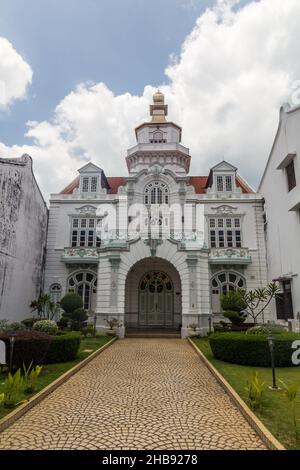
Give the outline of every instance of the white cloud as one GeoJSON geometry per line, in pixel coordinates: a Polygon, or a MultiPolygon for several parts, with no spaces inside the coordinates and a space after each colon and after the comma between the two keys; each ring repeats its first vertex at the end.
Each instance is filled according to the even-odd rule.
{"type": "MultiPolygon", "coordinates": [[[[190,147],[192,158],[191,174],[207,174],[212,165],[224,158],[239,167],[240,173],[253,184],[258,183],[277,128],[279,107],[296,92],[292,88],[293,82],[300,78],[300,57],[298,51],[300,40],[300,30],[298,26],[300,15],[300,0],[268,0],[254,1],[237,10],[235,0],[218,2],[214,9],[207,9],[198,19],[194,29],[184,42],[180,56],[165,69],[171,84],[160,87],[165,92],[169,104],[170,118],[183,127],[183,142],[190,147]]],[[[33,139],[33,145],[9,148],[0,145],[0,155],[17,155],[26,152],[33,156],[37,176],[43,191],[58,192],[76,174],[76,170],[89,159],[103,167],[107,175],[126,175],[125,157],[127,148],[134,144],[134,127],[148,118],[148,108],[154,88],[146,86],[142,97],[133,96],[128,93],[116,97],[103,83],[95,84],[81,84],[57,105],[52,122],[30,123],[27,136],[33,139]]]]}
{"type": "Polygon", "coordinates": [[[11,43],[6,38],[0,37],[0,108],[5,109],[15,100],[25,98],[27,88],[31,83],[33,74],[30,66],[13,47],[11,43]]]}

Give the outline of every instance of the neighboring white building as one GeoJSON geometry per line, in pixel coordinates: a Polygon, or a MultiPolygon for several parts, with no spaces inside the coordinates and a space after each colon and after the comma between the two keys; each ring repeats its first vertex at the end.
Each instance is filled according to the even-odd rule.
{"type": "Polygon", "coordinates": [[[31,315],[30,305],[41,293],[42,289],[46,242],[48,210],[32,172],[32,160],[27,154],[22,157],[14,159],[0,158],[0,319],[6,319],[10,321],[17,321],[25,318],[31,315]]]}
{"type": "Polygon", "coordinates": [[[284,105],[281,109],[278,129],[272,149],[259,188],[265,199],[266,234],[268,273],[270,280],[279,280],[281,291],[273,305],[273,313],[276,319],[284,320],[296,318],[300,311],[300,251],[299,247],[300,233],[300,164],[299,160],[300,154],[300,107],[292,108],[288,105],[284,105]]]}
{"type": "MultiPolygon", "coordinates": [[[[180,329],[183,337],[187,335],[189,324],[196,323],[203,334],[208,331],[209,319],[213,313],[218,319],[221,312],[219,298],[221,293],[236,287],[254,288],[265,286],[267,281],[263,210],[263,197],[254,192],[238,174],[236,168],[224,161],[212,168],[208,176],[189,176],[190,160],[189,150],[181,142],[182,131],[179,126],[166,120],[167,106],[161,93],[157,91],[150,109],[152,120],[136,128],[136,146],[128,150],[126,159],[129,175],[120,177],[106,177],[102,168],[90,163],[80,169],[78,178],[60,193],[51,195],[45,279],[45,292],[50,292],[56,301],[68,291],[78,291],[83,298],[85,308],[98,317],[97,323],[99,328],[107,328],[106,319],[117,318],[127,328],[157,328],[180,329]],[[183,228],[172,230],[166,240],[164,234],[173,219],[168,219],[162,211],[158,211],[157,216],[145,214],[144,228],[139,227],[139,235],[132,239],[122,227],[128,220],[134,224],[137,210],[135,204],[143,204],[148,211],[163,203],[165,207],[176,205],[187,210],[179,222],[183,222],[183,228]],[[101,223],[103,228],[108,220],[106,213],[115,206],[121,214],[121,207],[126,205],[126,198],[130,210],[119,223],[115,235],[108,240],[97,238],[96,225],[101,223]],[[147,237],[149,225],[157,231],[157,236],[147,237]],[[189,235],[178,241],[178,230],[189,235]],[[195,225],[204,213],[202,229],[195,225]]],[[[124,335],[124,327],[119,333],[124,335]]]]}

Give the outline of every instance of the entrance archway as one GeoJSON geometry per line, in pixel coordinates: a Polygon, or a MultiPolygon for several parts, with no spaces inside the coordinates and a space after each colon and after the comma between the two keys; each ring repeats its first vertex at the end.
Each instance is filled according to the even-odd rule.
{"type": "Polygon", "coordinates": [[[152,271],[143,276],[139,288],[139,325],[142,327],[152,326],[161,327],[173,327],[174,305],[174,289],[173,284],[168,274],[160,271],[152,271]]]}
{"type": "Polygon", "coordinates": [[[126,280],[125,309],[125,323],[127,328],[134,328],[149,329],[154,328],[179,329],[181,325],[181,283],[179,274],[173,265],[164,259],[158,258],[147,258],[140,261],[133,266],[129,272],[126,280]]]}

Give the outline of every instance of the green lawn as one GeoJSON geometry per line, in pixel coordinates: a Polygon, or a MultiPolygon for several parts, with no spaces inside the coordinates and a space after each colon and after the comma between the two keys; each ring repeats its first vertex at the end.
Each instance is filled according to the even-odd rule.
{"type": "MultiPolygon", "coordinates": [[[[266,386],[271,385],[272,381],[271,368],[266,368],[243,366],[231,364],[218,360],[214,358],[209,343],[209,339],[194,339],[195,343],[202,352],[231,385],[244,400],[247,404],[247,395],[245,391],[246,382],[250,379],[254,372],[258,371],[262,379],[266,384],[265,399],[261,412],[255,412],[258,417],[277,439],[288,449],[300,449],[300,437],[296,445],[295,436],[290,405],[285,397],[283,396],[282,391],[272,391],[266,386]]],[[[296,368],[280,368],[276,369],[276,375],[278,379],[282,379],[287,384],[295,382],[300,383],[300,367],[296,368]]],[[[297,400],[298,433],[300,436],[300,395],[297,400]]]]}
{"type": "MultiPolygon", "coordinates": [[[[45,365],[41,374],[38,380],[36,393],[40,391],[63,374],[87,357],[102,346],[112,339],[111,337],[97,337],[95,338],[85,338],[81,340],[80,350],[76,359],[75,360],[63,363],[45,365]]],[[[13,410],[2,407],[0,407],[0,419],[13,410]]],[[[3,390],[3,386],[4,376],[0,374],[0,394],[3,390]]],[[[27,394],[19,398],[22,399],[29,398],[35,394],[27,394]]]]}

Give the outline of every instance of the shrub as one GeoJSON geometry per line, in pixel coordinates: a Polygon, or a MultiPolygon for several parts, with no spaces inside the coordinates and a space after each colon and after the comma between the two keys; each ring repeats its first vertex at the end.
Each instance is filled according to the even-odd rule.
{"type": "Polygon", "coordinates": [[[0,320],[0,332],[6,332],[24,330],[26,329],[25,325],[21,323],[17,322],[10,323],[6,320],[0,320]]]}
{"type": "Polygon", "coordinates": [[[235,290],[233,290],[229,291],[221,296],[221,305],[223,310],[225,311],[229,311],[242,312],[247,306],[247,305],[243,298],[243,291],[239,289],[235,290]]]}
{"type": "Polygon", "coordinates": [[[5,332],[9,330],[9,324],[8,320],[4,319],[2,320],[0,320],[0,332],[5,332]]]}
{"type": "Polygon", "coordinates": [[[26,326],[21,322],[14,322],[10,324],[9,325],[9,330],[14,332],[18,331],[22,331],[26,330],[26,326]]]}
{"type": "Polygon", "coordinates": [[[36,318],[29,318],[22,320],[22,322],[21,323],[25,325],[26,328],[31,329],[33,327],[34,323],[38,321],[38,319],[36,318]]]}
{"type": "Polygon", "coordinates": [[[285,332],[285,330],[282,326],[278,325],[258,325],[249,329],[248,328],[247,334],[256,335],[262,335],[279,334],[285,332]]]}
{"type": "Polygon", "coordinates": [[[265,383],[261,381],[260,375],[259,374],[257,370],[253,375],[250,381],[248,381],[245,390],[247,394],[250,408],[254,410],[260,410],[262,406],[263,402],[263,398],[265,387],[265,383]]]}
{"type": "Polygon", "coordinates": [[[68,326],[70,319],[64,316],[57,322],[58,327],[63,330],[63,329],[67,329],[68,327],[68,326]]]}
{"type": "MultiPolygon", "coordinates": [[[[214,333],[209,338],[210,344],[214,357],[218,359],[226,362],[244,365],[263,367],[270,367],[271,363],[270,358],[270,352],[267,339],[267,335],[249,335],[245,333],[240,333],[227,332],[223,333],[214,333]]],[[[295,333],[282,333],[276,335],[274,346],[275,364],[278,367],[290,367],[294,366],[291,359],[293,351],[291,346],[294,341],[300,339],[300,335],[295,333]]]]}
{"type": "Polygon", "coordinates": [[[58,330],[58,326],[57,326],[56,322],[55,322],[51,320],[41,320],[34,323],[33,328],[34,331],[38,331],[46,333],[50,335],[54,335],[57,334],[58,330]]]}
{"type": "MultiPolygon", "coordinates": [[[[43,363],[43,361],[48,350],[51,342],[51,337],[45,333],[34,331],[18,331],[15,337],[13,357],[13,365],[17,367],[22,367],[24,362],[25,366],[27,366],[32,362],[35,365],[43,363]]],[[[0,340],[4,341],[6,345],[6,354],[7,352],[6,362],[9,363],[10,351],[10,344],[9,335],[6,333],[2,333],[0,336],[0,340]]]]}
{"type": "Polygon", "coordinates": [[[32,393],[36,390],[36,386],[37,380],[42,371],[42,366],[38,366],[32,367],[32,362],[28,367],[27,369],[23,363],[23,373],[24,389],[25,393],[32,393]]]}
{"type": "Polygon", "coordinates": [[[71,324],[71,328],[75,331],[81,331],[81,329],[85,326],[88,319],[88,316],[85,310],[80,308],[73,311],[70,315],[71,324]]]}
{"type": "Polygon", "coordinates": [[[64,311],[60,324],[63,322],[67,321],[67,325],[70,321],[71,330],[72,329],[76,331],[80,331],[84,327],[87,320],[88,316],[83,308],[83,304],[82,299],[79,294],[75,293],[69,293],[65,295],[60,304],[64,311]]]}
{"type": "Polygon", "coordinates": [[[224,315],[224,317],[230,320],[232,324],[236,325],[240,325],[245,322],[246,318],[246,315],[236,311],[225,311],[223,315],[224,315]]]}
{"type": "Polygon", "coordinates": [[[44,362],[48,364],[49,363],[53,363],[66,362],[75,359],[78,353],[80,345],[80,334],[76,332],[72,332],[70,333],[66,333],[55,336],[52,337],[52,341],[44,362]]]}
{"type": "Polygon", "coordinates": [[[82,328],[81,332],[85,337],[89,336],[93,336],[94,334],[94,324],[92,323],[88,323],[87,325],[82,328]]]}
{"type": "Polygon", "coordinates": [[[68,292],[62,299],[60,303],[61,308],[68,314],[70,314],[75,311],[75,310],[80,309],[83,307],[83,303],[82,299],[79,294],[72,292],[68,292]]]}
{"type": "Polygon", "coordinates": [[[10,408],[17,406],[20,402],[20,397],[23,391],[24,387],[24,383],[23,379],[21,375],[21,371],[19,368],[13,376],[10,372],[4,383],[4,403],[5,407],[10,408]]]}

